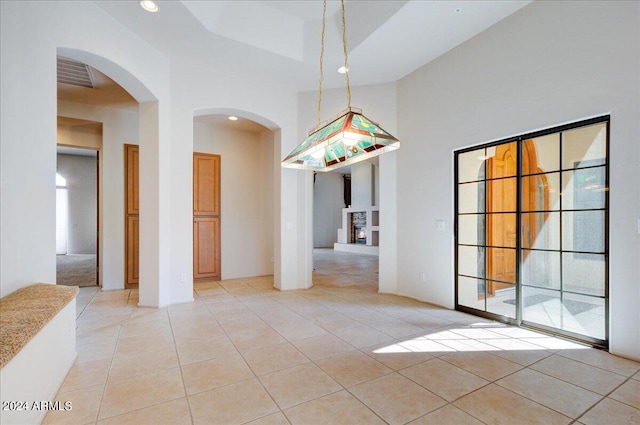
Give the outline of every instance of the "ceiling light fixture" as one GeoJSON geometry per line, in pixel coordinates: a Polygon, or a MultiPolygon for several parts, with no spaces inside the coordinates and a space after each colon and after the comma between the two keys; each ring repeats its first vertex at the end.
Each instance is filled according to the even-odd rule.
{"type": "Polygon", "coordinates": [[[154,1],[150,0],[140,0],[139,3],[142,8],[149,12],[156,12],[158,11],[158,7],[156,3],[154,1]]]}
{"type": "Polygon", "coordinates": [[[338,73],[343,74],[347,73],[350,70],[344,66],[340,66],[337,70],[338,73]]]}
{"type": "Polygon", "coordinates": [[[228,120],[233,121],[237,121],[238,119],[238,117],[236,116],[230,116],[229,115],[228,120]]]}
{"type": "Polygon", "coordinates": [[[361,109],[351,108],[351,96],[346,39],[345,0],[341,0],[342,34],[344,61],[343,67],[346,83],[346,89],[348,102],[346,110],[341,113],[334,119],[321,125],[320,121],[322,97],[322,86],[324,78],[323,63],[326,20],[326,0],[323,0],[323,7],[320,59],[320,72],[317,111],[317,125],[309,134],[307,138],[294,149],[281,163],[282,167],[318,171],[328,171],[359,162],[400,148],[400,141],[384,130],[378,125],[363,115],[361,109]]]}

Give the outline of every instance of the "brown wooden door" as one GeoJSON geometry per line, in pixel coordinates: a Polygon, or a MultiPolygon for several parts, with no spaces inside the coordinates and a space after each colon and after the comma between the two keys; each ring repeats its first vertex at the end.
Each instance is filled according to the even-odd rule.
{"type": "Polygon", "coordinates": [[[517,144],[514,142],[497,146],[495,156],[487,160],[487,179],[497,179],[487,181],[487,213],[487,245],[491,247],[487,249],[487,277],[488,281],[487,290],[488,294],[493,295],[496,290],[512,287],[511,285],[494,282],[496,280],[515,283],[517,223],[516,215],[517,203],[517,144]]]}
{"type": "Polygon", "coordinates": [[[136,145],[125,145],[125,287],[136,286],[139,282],[139,147],[136,145]]]}
{"type": "Polygon", "coordinates": [[[207,280],[221,280],[221,254],[220,249],[221,245],[220,224],[220,173],[221,159],[219,155],[199,153],[194,153],[193,160],[193,203],[194,225],[193,229],[194,249],[194,280],[202,281],[207,280]]]}

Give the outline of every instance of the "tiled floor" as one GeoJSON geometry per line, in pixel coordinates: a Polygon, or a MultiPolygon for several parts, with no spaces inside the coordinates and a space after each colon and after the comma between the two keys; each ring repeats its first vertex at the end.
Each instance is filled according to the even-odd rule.
{"type": "Polygon", "coordinates": [[[71,412],[49,412],[45,424],[406,424],[640,424],[640,364],[561,340],[408,299],[376,293],[375,268],[363,274],[357,266],[375,266],[374,257],[318,252],[313,289],[283,293],[272,289],[272,276],[195,284],[195,302],[157,310],[137,307],[137,291],[99,292],[94,288],[82,288],[78,299],[77,344],[78,358],[56,398],[74,403],[71,412]]]}

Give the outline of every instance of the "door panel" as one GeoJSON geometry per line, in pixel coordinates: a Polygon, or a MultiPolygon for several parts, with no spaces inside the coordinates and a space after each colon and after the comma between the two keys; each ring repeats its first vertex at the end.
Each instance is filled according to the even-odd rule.
{"type": "Polygon", "coordinates": [[[136,286],[139,282],[139,147],[136,145],[125,145],[125,287],[136,286]]]}
{"type": "Polygon", "coordinates": [[[199,216],[219,216],[220,212],[220,194],[219,190],[220,172],[220,156],[216,155],[200,154],[194,154],[194,215],[199,216]]]}
{"type": "Polygon", "coordinates": [[[219,267],[220,263],[219,255],[220,249],[219,245],[220,237],[220,222],[219,218],[211,217],[198,217],[194,219],[194,278],[207,278],[220,279],[220,271],[219,267]]]}
{"type": "Polygon", "coordinates": [[[193,188],[194,228],[193,232],[194,250],[194,279],[199,281],[208,280],[221,280],[221,244],[220,189],[221,157],[217,155],[198,153],[194,153],[193,160],[193,188]]]}
{"type": "Polygon", "coordinates": [[[127,266],[126,268],[127,276],[127,284],[135,284],[139,283],[139,216],[135,215],[127,216],[127,242],[126,240],[127,250],[126,254],[127,256],[126,262],[127,266]]]}

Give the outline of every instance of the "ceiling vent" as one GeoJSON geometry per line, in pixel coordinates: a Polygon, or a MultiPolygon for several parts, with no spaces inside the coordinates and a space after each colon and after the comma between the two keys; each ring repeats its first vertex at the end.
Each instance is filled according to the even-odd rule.
{"type": "Polygon", "coordinates": [[[88,65],[70,59],[58,57],[57,60],[57,82],[77,86],[95,89],[95,85],[90,68],[88,65]]]}

